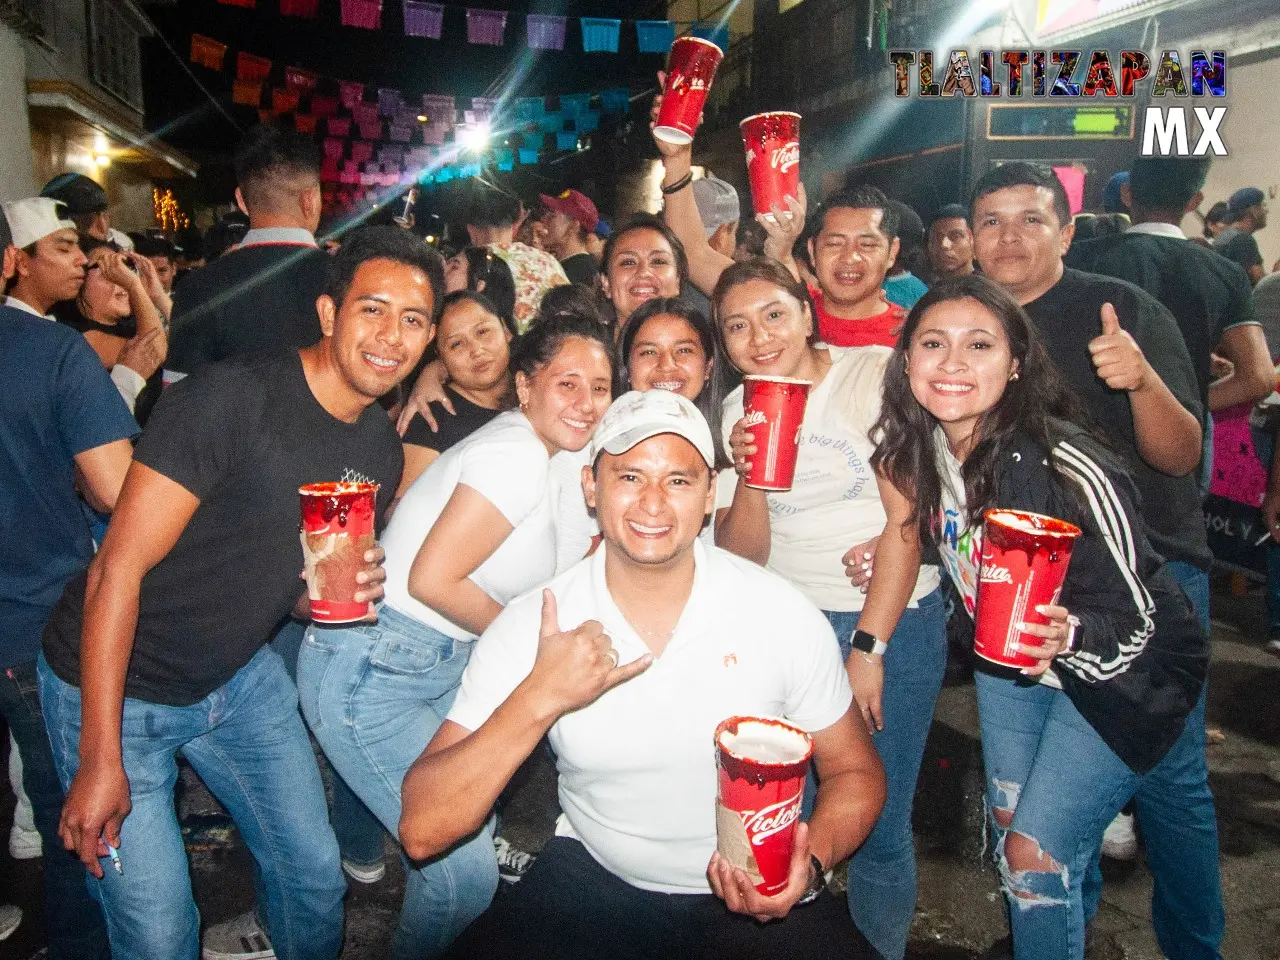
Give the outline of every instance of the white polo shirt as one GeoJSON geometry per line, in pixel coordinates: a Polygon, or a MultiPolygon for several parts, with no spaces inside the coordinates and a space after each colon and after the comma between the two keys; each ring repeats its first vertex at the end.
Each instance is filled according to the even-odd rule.
{"type": "MultiPolygon", "coordinates": [[[[831,627],[821,612],[781,578],[748,561],[699,541],[694,544],[695,576],[692,593],[666,649],[643,674],[612,689],[586,707],[561,717],[548,734],[557,758],[559,800],[563,810],[555,833],[578,839],[603,867],[638,888],[669,893],[708,893],[705,870],[716,845],[715,800],[718,786],[713,735],[718,723],[734,715],[781,716],[812,733],[840,720],[853,699],[831,627]]],[[[512,601],[477,642],[448,718],[468,730],[477,730],[530,672],[536,658],[541,612],[540,589],[512,601]]],[[[560,627],[565,630],[592,619],[601,622],[624,664],[650,652],[614,604],[605,583],[605,546],[547,584],[556,596],[560,627]]]]}

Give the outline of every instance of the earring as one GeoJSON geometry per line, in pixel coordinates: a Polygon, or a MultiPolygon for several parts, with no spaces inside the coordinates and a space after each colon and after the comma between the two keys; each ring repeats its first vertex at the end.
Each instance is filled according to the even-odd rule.
{"type": "Polygon", "coordinates": [[[1014,381],[1018,380],[1020,376],[1019,372],[1015,370],[1010,377],[1010,381],[1014,381]]]}

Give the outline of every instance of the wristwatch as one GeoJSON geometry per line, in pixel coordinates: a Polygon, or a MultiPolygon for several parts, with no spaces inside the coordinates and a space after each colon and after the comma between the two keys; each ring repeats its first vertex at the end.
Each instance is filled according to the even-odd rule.
{"type": "Polygon", "coordinates": [[[821,862],[815,855],[811,853],[810,860],[812,875],[807,888],[796,902],[795,906],[801,906],[809,904],[818,898],[825,886],[825,871],[821,862]]]}
{"type": "Polygon", "coordinates": [[[881,656],[886,652],[888,644],[880,640],[870,633],[856,628],[851,639],[851,644],[854,649],[866,654],[881,656]]]}

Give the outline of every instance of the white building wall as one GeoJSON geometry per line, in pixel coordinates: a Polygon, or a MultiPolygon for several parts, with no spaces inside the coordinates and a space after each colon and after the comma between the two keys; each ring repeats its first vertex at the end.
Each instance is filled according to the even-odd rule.
{"type": "Polygon", "coordinates": [[[24,43],[21,37],[4,24],[0,24],[0,203],[34,195],[38,189],[33,170],[26,96],[26,77],[24,43]]]}

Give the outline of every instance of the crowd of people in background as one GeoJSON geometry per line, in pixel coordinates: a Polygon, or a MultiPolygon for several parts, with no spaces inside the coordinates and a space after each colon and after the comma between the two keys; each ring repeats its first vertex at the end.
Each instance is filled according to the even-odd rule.
{"type": "MultiPolygon", "coordinates": [[[[1205,720],[1211,556],[1201,509],[1212,471],[1214,413],[1257,406],[1274,393],[1280,346],[1280,273],[1266,271],[1255,235],[1267,226],[1267,196],[1246,186],[1203,215],[1203,237],[1181,231],[1202,206],[1208,160],[1141,158],[1109,186],[1105,211],[1076,215],[1049,167],[1006,162],[927,217],[865,182],[748,219],[730,182],[692,175],[694,145],[660,141],[662,210],[607,220],[579,188],[523,200],[477,180],[460,230],[427,239],[402,226],[350,226],[321,244],[319,160],[311,140],[264,124],[236,149],[237,212],[210,231],[199,260],[159,233],[123,235],[111,227],[106,193],[87,176],[60,175],[39,196],[4,204],[0,372],[0,667],[0,699],[44,868],[50,958],[334,958],[341,949],[345,885],[382,879],[386,835],[397,840],[408,878],[391,949],[393,957],[904,957],[917,899],[912,810],[925,746],[948,665],[972,635],[985,509],[1004,506],[1068,519],[1083,530],[1060,599],[1023,631],[1035,666],[1018,674],[975,668],[988,815],[1016,958],[1082,958],[1101,892],[1101,854],[1133,857],[1139,832],[1155,880],[1150,920],[1170,960],[1218,958],[1225,924],[1205,720]],[[711,729],[733,714],[781,716],[813,734],[815,762],[786,890],[768,898],[717,853],[711,729]],[[378,483],[378,540],[358,578],[367,620],[334,628],[310,622],[297,529],[297,487],[320,479],[378,483]],[[173,797],[182,758],[228,809],[254,859],[254,909],[201,930],[173,797]],[[744,414],[744,376],[809,381],[794,487],[777,493],[746,485],[757,449],[744,414]],[[503,790],[544,741],[555,756],[562,816],[537,858],[502,836],[503,790]],[[847,874],[842,899],[826,888],[837,868],[847,874]]],[[[1257,418],[1257,452],[1273,476],[1262,515],[1280,542],[1280,420],[1257,418]]],[[[1280,655],[1280,545],[1271,548],[1268,649],[1280,655]]],[[[20,918],[0,907],[0,937],[20,918]]]]}

